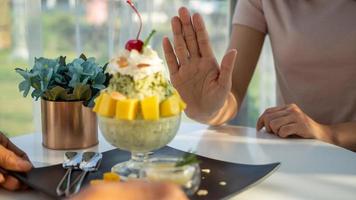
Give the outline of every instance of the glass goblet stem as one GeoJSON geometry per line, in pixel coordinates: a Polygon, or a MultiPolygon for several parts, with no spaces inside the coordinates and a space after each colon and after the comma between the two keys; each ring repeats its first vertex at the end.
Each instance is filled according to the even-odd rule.
{"type": "Polygon", "coordinates": [[[142,164],[148,160],[149,153],[145,153],[131,152],[131,161],[136,163],[138,164],[142,164]]]}

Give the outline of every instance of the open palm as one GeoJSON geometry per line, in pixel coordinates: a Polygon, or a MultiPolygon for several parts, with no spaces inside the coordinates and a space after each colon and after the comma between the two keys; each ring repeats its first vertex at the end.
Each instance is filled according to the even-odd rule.
{"type": "Polygon", "coordinates": [[[220,66],[217,62],[211,47],[208,35],[202,18],[199,14],[195,14],[191,17],[188,10],[184,7],[179,9],[179,17],[172,17],[172,29],[174,37],[174,49],[167,37],[163,39],[163,46],[170,73],[171,81],[182,97],[187,104],[186,114],[192,118],[207,119],[212,116],[222,107],[231,89],[231,78],[236,56],[236,50],[230,50],[224,57],[220,66]]]}

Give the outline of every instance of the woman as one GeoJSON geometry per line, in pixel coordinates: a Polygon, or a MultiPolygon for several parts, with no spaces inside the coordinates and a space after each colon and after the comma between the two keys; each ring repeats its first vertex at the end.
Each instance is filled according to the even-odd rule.
{"type": "Polygon", "coordinates": [[[356,151],[356,20],[356,1],[350,0],[329,1],[321,0],[307,0],[301,1],[287,0],[281,1],[239,0],[236,9],[233,21],[233,27],[229,48],[220,65],[216,62],[202,18],[198,13],[191,17],[187,8],[180,8],[178,16],[172,18],[172,29],[174,38],[173,46],[167,37],[163,39],[163,46],[172,82],[187,104],[186,114],[191,118],[203,123],[214,125],[220,125],[232,119],[236,114],[241,104],[254,71],[266,34],[270,37],[275,60],[278,88],[278,106],[266,110],[259,118],[257,124],[257,129],[265,128],[267,132],[283,137],[295,135],[305,138],[317,139],[356,151]]]}

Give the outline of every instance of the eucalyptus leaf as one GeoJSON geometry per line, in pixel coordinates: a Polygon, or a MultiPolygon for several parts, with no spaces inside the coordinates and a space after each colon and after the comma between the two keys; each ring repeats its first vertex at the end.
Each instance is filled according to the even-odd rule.
{"type": "Polygon", "coordinates": [[[65,77],[59,74],[56,74],[54,78],[55,82],[59,84],[66,84],[67,83],[65,78],[63,78],[65,77]]]}
{"type": "Polygon", "coordinates": [[[66,56],[60,56],[59,59],[59,63],[61,66],[65,66],[66,64],[66,56]]]}
{"type": "Polygon", "coordinates": [[[94,84],[92,87],[96,89],[101,90],[106,88],[106,86],[102,84],[94,84]]]}
{"type": "Polygon", "coordinates": [[[23,90],[23,95],[25,98],[28,94],[30,90],[31,86],[30,82],[27,80],[22,81],[19,85],[19,91],[22,92],[23,90]]]}
{"type": "Polygon", "coordinates": [[[87,57],[82,53],[79,57],[85,61],[87,60],[87,57]]]}
{"type": "Polygon", "coordinates": [[[91,95],[91,90],[89,85],[85,85],[79,84],[74,88],[73,93],[76,99],[82,100],[86,101],[90,99],[91,95]]]}
{"type": "Polygon", "coordinates": [[[41,90],[37,89],[36,89],[32,91],[31,96],[33,98],[36,100],[37,100],[41,97],[43,92],[41,90]]]}
{"type": "Polygon", "coordinates": [[[109,63],[108,62],[104,64],[106,65],[103,66],[103,71],[105,72],[107,68],[109,63]]]}
{"type": "Polygon", "coordinates": [[[67,92],[63,87],[59,86],[55,86],[55,87],[51,89],[46,91],[44,94],[44,98],[48,100],[53,101],[60,100],[60,99],[64,94],[65,93],[67,92]]]}
{"type": "Polygon", "coordinates": [[[24,79],[27,79],[29,76],[29,72],[26,70],[21,69],[19,68],[15,68],[15,71],[21,75],[24,79]]]}
{"type": "Polygon", "coordinates": [[[91,99],[87,100],[89,101],[84,102],[84,105],[88,107],[94,107],[95,105],[95,100],[100,94],[99,90],[98,92],[94,93],[96,94],[92,96],[91,99]]]}
{"type": "Polygon", "coordinates": [[[103,73],[99,74],[95,77],[94,82],[96,84],[104,84],[104,83],[106,79],[106,78],[105,74],[101,74],[103,73]]]}

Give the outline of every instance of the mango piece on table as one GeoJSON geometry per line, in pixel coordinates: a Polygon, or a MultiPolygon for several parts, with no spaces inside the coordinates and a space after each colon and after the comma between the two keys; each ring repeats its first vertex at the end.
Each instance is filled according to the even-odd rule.
{"type": "Polygon", "coordinates": [[[90,185],[98,185],[104,183],[105,183],[105,181],[100,179],[94,179],[96,180],[92,180],[90,181],[90,185]]]}
{"type": "Polygon", "coordinates": [[[95,103],[93,110],[94,112],[98,112],[100,105],[102,97],[102,94],[101,94],[97,97],[96,98],[94,101],[95,103]]]}
{"type": "Polygon", "coordinates": [[[112,98],[111,97],[108,93],[103,93],[102,96],[99,109],[98,112],[99,115],[106,117],[114,117],[115,113],[116,100],[112,98]]]}
{"type": "Polygon", "coordinates": [[[111,172],[106,172],[108,173],[104,173],[103,176],[103,180],[106,181],[120,181],[120,176],[118,174],[111,172]]]}
{"type": "Polygon", "coordinates": [[[177,95],[173,95],[169,97],[161,103],[160,108],[161,116],[166,117],[168,117],[176,115],[180,113],[180,100],[178,96],[177,95]]]}
{"type": "Polygon", "coordinates": [[[142,100],[141,101],[141,109],[143,117],[146,120],[158,120],[159,118],[159,100],[157,96],[151,96],[153,97],[148,97],[142,100]]]}
{"type": "Polygon", "coordinates": [[[134,120],[138,111],[138,102],[140,102],[136,99],[125,99],[121,100],[118,100],[116,104],[116,112],[115,117],[116,119],[129,120],[134,120]]]}

